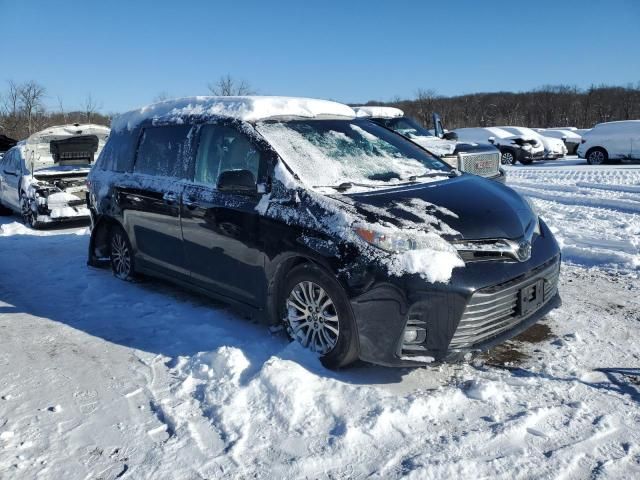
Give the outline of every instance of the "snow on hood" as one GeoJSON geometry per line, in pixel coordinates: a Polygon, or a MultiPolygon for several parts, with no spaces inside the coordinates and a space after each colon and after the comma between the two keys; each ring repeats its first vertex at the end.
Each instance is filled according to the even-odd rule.
{"type": "Polygon", "coordinates": [[[353,119],[357,115],[349,106],[335,102],[319,99],[288,97],[266,96],[195,96],[169,100],[149,105],[117,116],[112,122],[112,130],[117,131],[125,129],[133,129],[142,122],[150,119],[154,120],[178,118],[193,115],[203,115],[228,117],[250,122],[271,119],[285,120],[290,119],[353,119]]]}
{"type": "Polygon", "coordinates": [[[110,133],[110,129],[106,126],[94,124],[69,124],[50,127],[35,133],[28,137],[24,143],[27,149],[32,145],[40,144],[44,143],[47,144],[55,140],[61,140],[77,136],[96,135],[100,141],[104,141],[110,133]]]}
{"type": "MultiPolygon", "coordinates": [[[[400,199],[390,205],[397,211],[403,211],[402,218],[393,220],[393,213],[388,209],[376,209],[375,206],[356,201],[345,195],[329,196],[305,189],[292,175],[280,161],[275,168],[272,192],[263,196],[256,209],[262,215],[282,221],[289,225],[303,226],[310,231],[330,232],[337,241],[354,246],[359,250],[362,257],[379,264],[391,275],[417,274],[429,282],[448,282],[454,268],[465,265],[454,246],[442,236],[455,237],[460,235],[445,222],[446,217],[457,218],[455,213],[421,199],[400,199]],[[395,252],[387,252],[368,243],[355,232],[360,228],[369,229],[387,237],[410,236],[420,242],[418,249],[395,252]],[[293,194],[298,204],[292,208],[290,198],[293,194]]],[[[328,239],[326,248],[336,248],[334,241],[328,239]]]]}
{"type": "Polygon", "coordinates": [[[411,141],[418,144],[437,156],[446,156],[454,153],[457,143],[458,142],[437,138],[439,137],[432,136],[410,135],[409,137],[411,141]]]}
{"type": "Polygon", "coordinates": [[[353,108],[358,118],[384,118],[388,119],[393,118],[400,118],[404,116],[404,112],[400,109],[393,107],[369,106],[358,106],[353,108]]]}

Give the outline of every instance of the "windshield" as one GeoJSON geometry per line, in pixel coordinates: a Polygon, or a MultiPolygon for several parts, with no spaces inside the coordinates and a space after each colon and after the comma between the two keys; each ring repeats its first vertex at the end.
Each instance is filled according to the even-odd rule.
{"type": "Polygon", "coordinates": [[[442,177],[448,175],[451,170],[446,164],[406,139],[368,120],[307,120],[283,122],[264,122],[256,125],[257,130],[263,135],[305,185],[312,187],[317,186],[336,186],[350,182],[363,186],[382,186],[414,181],[421,177],[442,177]]]}
{"type": "Polygon", "coordinates": [[[401,118],[381,119],[376,119],[376,121],[393,130],[406,136],[434,136],[425,128],[412,118],[408,117],[399,117],[401,118]]]}

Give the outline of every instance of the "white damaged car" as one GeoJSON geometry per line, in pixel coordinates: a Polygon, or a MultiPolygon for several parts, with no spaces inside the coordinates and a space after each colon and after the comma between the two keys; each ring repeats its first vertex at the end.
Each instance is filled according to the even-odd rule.
{"type": "Polygon", "coordinates": [[[8,151],[0,161],[0,210],[6,214],[13,212],[21,214],[26,225],[35,228],[56,222],[88,220],[90,215],[86,205],[86,178],[92,165],[102,149],[111,130],[101,125],[87,124],[72,124],[51,127],[32,135],[8,151]]]}

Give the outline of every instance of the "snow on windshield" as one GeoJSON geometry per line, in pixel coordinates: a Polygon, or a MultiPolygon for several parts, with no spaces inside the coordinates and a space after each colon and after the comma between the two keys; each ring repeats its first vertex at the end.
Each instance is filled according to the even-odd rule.
{"type": "Polygon", "coordinates": [[[370,122],[361,123],[346,121],[310,121],[306,122],[264,123],[257,124],[257,129],[270,143],[306,186],[331,186],[349,182],[375,186],[406,181],[411,177],[417,177],[432,171],[447,171],[446,167],[439,161],[400,137],[370,122]]]}

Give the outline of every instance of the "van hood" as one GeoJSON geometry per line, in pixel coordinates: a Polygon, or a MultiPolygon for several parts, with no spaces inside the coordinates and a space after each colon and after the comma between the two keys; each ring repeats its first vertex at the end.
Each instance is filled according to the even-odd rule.
{"type": "Polygon", "coordinates": [[[414,185],[381,191],[373,191],[348,195],[356,208],[371,221],[386,221],[401,226],[413,223],[418,228],[425,223],[425,216],[434,216],[460,235],[442,235],[451,239],[473,240],[502,238],[513,239],[521,239],[536,217],[527,203],[517,192],[499,183],[471,175],[464,174],[458,177],[441,181],[414,185]],[[420,211],[415,208],[408,209],[402,207],[413,201],[414,205],[416,200],[421,203],[424,217],[420,219],[420,211]]]}

